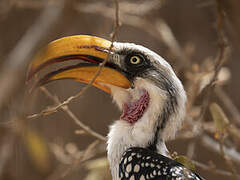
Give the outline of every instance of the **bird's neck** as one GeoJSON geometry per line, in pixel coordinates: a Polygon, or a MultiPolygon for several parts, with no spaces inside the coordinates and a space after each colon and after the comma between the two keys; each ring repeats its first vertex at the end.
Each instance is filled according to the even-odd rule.
{"type": "MultiPolygon", "coordinates": [[[[120,108],[121,109],[122,105],[128,102],[128,105],[136,107],[134,108],[128,108],[127,110],[123,109],[123,115],[121,116],[121,120],[116,121],[110,128],[110,131],[108,135],[108,144],[107,148],[108,152],[108,158],[110,163],[110,167],[112,172],[113,180],[118,180],[119,165],[123,154],[128,148],[132,147],[136,147],[147,148],[168,157],[168,151],[165,145],[165,141],[163,140],[167,140],[171,137],[174,136],[176,131],[181,123],[181,119],[179,122],[179,118],[184,111],[180,111],[183,109],[176,108],[176,111],[170,111],[168,105],[172,104],[166,91],[159,88],[147,80],[141,79],[135,81],[135,89],[129,89],[128,91],[119,89],[120,88],[111,87],[111,90],[113,98],[120,108]],[[142,113],[139,119],[129,121],[128,115],[129,117],[136,117],[132,115],[139,111],[144,113],[142,113]],[[142,106],[147,99],[148,103],[147,106],[142,106]],[[145,96],[145,90],[150,97],[145,96]]],[[[179,100],[178,105],[182,105],[179,100]]]]}
{"type": "MultiPolygon", "coordinates": [[[[113,180],[118,180],[119,165],[121,160],[122,156],[127,149],[131,147],[135,147],[150,148],[150,141],[151,143],[153,138],[154,140],[156,134],[153,130],[149,131],[145,131],[143,130],[145,129],[139,130],[143,132],[136,132],[140,134],[138,135],[140,136],[133,136],[135,137],[139,139],[139,140],[134,139],[132,135],[133,132],[126,123],[128,123],[122,120],[118,120],[120,121],[117,121],[111,126],[110,131],[108,135],[108,144],[107,148],[108,152],[108,158],[110,165],[111,173],[112,171],[113,180]]],[[[157,137],[157,141],[155,145],[156,148],[155,151],[165,156],[168,156],[168,151],[166,147],[165,143],[162,139],[158,138],[157,137]]]]}

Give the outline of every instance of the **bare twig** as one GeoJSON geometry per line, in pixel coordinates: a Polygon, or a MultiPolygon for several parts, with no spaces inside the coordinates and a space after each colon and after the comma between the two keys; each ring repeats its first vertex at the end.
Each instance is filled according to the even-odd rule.
{"type": "Polygon", "coordinates": [[[238,109],[228,95],[221,87],[217,87],[216,89],[215,87],[215,92],[219,99],[224,104],[226,109],[230,112],[232,116],[232,120],[234,120],[239,126],[240,124],[240,113],[238,109]]]}
{"type": "Polygon", "coordinates": [[[121,13],[122,12],[129,14],[140,16],[143,16],[152,11],[160,8],[164,3],[163,1],[156,0],[153,0],[149,1],[144,1],[140,3],[138,2],[132,2],[124,1],[120,2],[121,9],[121,13]],[[137,7],[139,8],[136,8],[137,7]]]}
{"type": "MultiPolygon", "coordinates": [[[[121,17],[119,17],[119,20],[125,24],[131,26],[141,29],[145,31],[155,38],[157,40],[162,41],[162,40],[161,36],[158,33],[157,34],[155,29],[156,29],[155,25],[143,18],[138,16],[130,15],[121,11],[121,17]]],[[[107,6],[102,3],[97,4],[99,5],[91,4],[87,4],[79,3],[74,7],[77,11],[85,13],[97,14],[106,18],[113,19],[114,19],[114,16],[111,15],[114,13],[114,10],[110,7],[107,6]]]]}
{"type": "MultiPolygon", "coordinates": [[[[94,137],[102,141],[106,141],[106,138],[100,134],[96,132],[86,125],[81,121],[79,119],[69,108],[66,104],[65,106],[61,106],[61,109],[71,117],[76,124],[82,128],[85,132],[94,137]]],[[[57,104],[60,104],[60,101],[57,96],[53,96],[45,87],[40,87],[41,91],[57,104]]]]}
{"type": "MultiPolygon", "coordinates": [[[[215,152],[220,153],[219,143],[212,138],[207,135],[203,135],[201,138],[201,143],[207,148],[215,152]]],[[[234,161],[240,164],[240,153],[235,150],[236,149],[225,147],[227,146],[223,146],[223,149],[226,155],[227,155],[234,161]]]]}
{"type": "Polygon", "coordinates": [[[187,156],[190,160],[191,159],[194,157],[194,154],[196,146],[194,145],[196,145],[195,142],[194,140],[194,142],[190,142],[187,148],[187,156]]]}
{"type": "MultiPolygon", "coordinates": [[[[176,38],[167,24],[163,19],[158,18],[156,22],[152,23],[142,17],[145,14],[139,14],[131,15],[131,12],[126,11],[126,9],[121,11],[121,20],[124,24],[138,28],[145,31],[155,38],[156,40],[163,41],[174,55],[181,60],[181,63],[179,63],[179,67],[185,67],[189,64],[190,60],[189,59],[184,53],[184,51],[179,44],[176,38]]],[[[113,19],[112,12],[112,8],[111,8],[107,6],[102,3],[98,3],[97,5],[93,4],[86,4],[80,3],[74,8],[77,10],[81,12],[98,14],[107,18],[113,19]],[[81,8],[84,6],[86,8],[81,8]]],[[[135,6],[139,6],[136,3],[135,6]]],[[[125,7],[126,4],[123,3],[125,7]]],[[[160,8],[157,5],[156,7],[160,8]]],[[[139,11],[140,12],[138,8],[137,11],[139,11]]]]}
{"type": "MultiPolygon", "coordinates": [[[[203,163],[193,160],[191,160],[196,166],[202,169],[218,175],[231,176],[232,176],[232,173],[228,171],[217,169],[216,168],[209,165],[207,165],[203,163]]],[[[237,175],[238,178],[240,178],[240,175],[237,175]]]]}
{"type": "Polygon", "coordinates": [[[177,67],[179,69],[181,69],[183,67],[187,67],[190,63],[190,59],[185,55],[184,51],[179,44],[171,29],[163,19],[158,19],[158,21],[156,23],[156,28],[165,44],[169,47],[170,51],[180,60],[180,62],[177,67]]]}
{"type": "Polygon", "coordinates": [[[48,115],[57,112],[58,110],[59,109],[68,104],[73,100],[81,96],[90,88],[97,78],[101,72],[108,60],[112,51],[113,47],[113,42],[115,41],[118,29],[120,25],[119,16],[119,7],[118,0],[115,0],[115,24],[113,32],[111,34],[111,45],[108,52],[107,57],[103,62],[99,64],[99,67],[93,78],[91,80],[80,92],[75,95],[68,98],[64,101],[62,103],[58,103],[58,105],[54,107],[45,109],[39,113],[28,116],[28,118],[35,118],[41,116],[48,115]]]}
{"type": "Polygon", "coordinates": [[[238,180],[237,176],[237,172],[232,161],[226,154],[224,150],[224,138],[222,135],[221,138],[219,140],[219,147],[221,156],[223,157],[225,161],[228,166],[229,170],[231,171],[232,175],[235,180],[238,180]]]}
{"type": "Polygon", "coordinates": [[[95,147],[100,143],[98,142],[100,141],[96,140],[87,147],[79,158],[75,161],[74,161],[73,165],[72,163],[68,169],[67,167],[67,170],[62,173],[61,177],[63,178],[67,176],[71,171],[79,165],[79,163],[81,163],[87,160],[93,156],[94,154],[95,147]]]}
{"type": "Polygon", "coordinates": [[[58,180],[64,178],[66,176],[73,170],[79,166],[79,163],[83,163],[85,162],[100,152],[98,151],[96,151],[96,147],[100,142],[97,140],[88,145],[88,146],[77,159],[74,159],[76,160],[70,163],[72,164],[66,165],[62,165],[64,164],[59,165],[47,178],[47,180],[58,180]]]}
{"type": "MultiPolygon", "coordinates": [[[[228,52],[227,49],[227,45],[226,38],[224,34],[223,27],[223,20],[224,18],[222,10],[218,5],[217,7],[217,30],[219,41],[219,53],[215,60],[213,75],[211,79],[207,85],[205,87],[203,91],[205,92],[203,101],[201,107],[201,111],[198,117],[197,116],[198,122],[198,123],[193,124],[193,128],[195,128],[199,126],[203,126],[203,122],[210,100],[212,94],[216,84],[215,83],[217,79],[218,74],[223,65],[224,61],[225,63],[226,56],[228,52]]],[[[189,106],[192,106],[194,102],[197,98],[195,97],[197,97],[195,93],[192,93],[192,97],[189,106]]],[[[202,128],[196,137],[197,138],[201,138],[201,137],[203,134],[203,128],[202,128]]],[[[195,149],[196,141],[191,144],[191,148],[194,150],[195,149]]],[[[193,88],[196,90],[199,88],[199,84],[194,84],[193,88]]],[[[195,152],[191,152],[192,154],[195,152]]]]}
{"type": "MultiPolygon", "coordinates": [[[[220,52],[219,56],[216,60],[213,78],[209,84],[208,88],[208,93],[206,98],[205,105],[208,106],[209,101],[211,93],[212,93],[211,86],[212,86],[216,85],[214,84],[215,80],[216,82],[217,76],[224,62],[224,56],[226,52],[226,38],[224,34],[223,25],[224,15],[223,10],[221,6],[220,0],[216,0],[217,10],[217,17],[218,15],[217,22],[217,26],[219,41],[219,46],[220,52]]],[[[234,178],[237,179],[237,173],[232,161],[229,157],[225,152],[224,145],[224,138],[225,137],[221,136],[219,142],[219,151],[222,156],[227,164],[234,178]]],[[[203,106],[203,115],[204,115],[207,108],[208,107],[204,108],[203,106]]]]}
{"type": "Polygon", "coordinates": [[[7,59],[2,66],[0,72],[0,82],[1,86],[0,93],[0,107],[3,105],[7,98],[11,96],[14,91],[19,84],[19,80],[24,77],[20,75],[24,74],[23,72],[31,58],[32,53],[36,50],[37,45],[40,43],[43,38],[49,31],[52,26],[57,20],[60,16],[62,12],[64,6],[65,0],[58,0],[58,6],[52,7],[47,4],[44,10],[40,16],[35,22],[27,31],[25,34],[10,53],[7,59]]]}

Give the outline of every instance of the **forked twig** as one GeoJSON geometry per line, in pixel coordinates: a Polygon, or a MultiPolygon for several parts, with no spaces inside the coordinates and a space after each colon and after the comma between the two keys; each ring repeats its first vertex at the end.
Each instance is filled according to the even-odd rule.
{"type": "Polygon", "coordinates": [[[69,168],[65,169],[67,170],[63,172],[61,176],[63,178],[67,176],[73,169],[77,167],[78,164],[85,161],[90,158],[92,153],[93,153],[94,149],[99,143],[99,142],[100,141],[96,140],[87,147],[79,158],[74,161],[73,164],[70,165],[69,168]]]}

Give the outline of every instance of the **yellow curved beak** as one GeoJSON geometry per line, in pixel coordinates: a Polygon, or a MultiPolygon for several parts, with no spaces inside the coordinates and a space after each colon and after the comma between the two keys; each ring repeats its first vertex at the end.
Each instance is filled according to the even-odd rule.
{"type": "MultiPolygon", "coordinates": [[[[93,36],[83,35],[76,36],[71,36],[62,38],[52,42],[45,48],[38,52],[30,65],[29,70],[27,76],[27,82],[38,72],[45,67],[51,64],[58,63],[65,61],[73,60],[81,62],[76,65],[66,67],[56,71],[50,73],[43,77],[38,83],[38,85],[43,85],[47,83],[55,80],[64,79],[73,79],[77,81],[85,83],[89,83],[92,79],[96,73],[98,69],[98,65],[104,61],[107,58],[111,42],[107,40],[93,36]]],[[[106,65],[97,78],[93,84],[95,86],[106,92],[110,93],[110,89],[103,84],[109,84],[120,87],[125,88],[130,88],[130,81],[119,71],[110,67],[106,65]]]]}

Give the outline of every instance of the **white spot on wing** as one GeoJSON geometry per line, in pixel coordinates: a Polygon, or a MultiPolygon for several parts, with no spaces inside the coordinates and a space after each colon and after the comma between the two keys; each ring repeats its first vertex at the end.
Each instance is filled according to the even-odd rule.
{"type": "Polygon", "coordinates": [[[157,173],[155,169],[153,172],[153,176],[154,174],[156,177],[157,173]]]}
{"type": "Polygon", "coordinates": [[[130,164],[128,164],[126,168],[126,170],[128,173],[131,172],[132,168],[132,165],[130,164]]]}
{"type": "Polygon", "coordinates": [[[135,180],[135,178],[133,174],[130,178],[130,180],[135,180]]]}
{"type": "Polygon", "coordinates": [[[128,159],[129,163],[132,159],[132,156],[129,156],[128,159]]]}
{"type": "Polygon", "coordinates": [[[124,164],[128,163],[127,162],[127,158],[124,159],[124,164]]]}
{"type": "Polygon", "coordinates": [[[138,173],[140,171],[140,167],[137,163],[134,167],[134,172],[138,173]]]}
{"type": "Polygon", "coordinates": [[[144,176],[142,175],[140,178],[140,180],[146,180],[144,176]]]}

